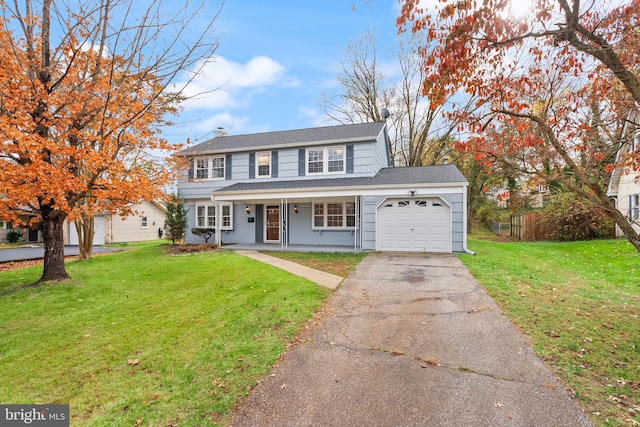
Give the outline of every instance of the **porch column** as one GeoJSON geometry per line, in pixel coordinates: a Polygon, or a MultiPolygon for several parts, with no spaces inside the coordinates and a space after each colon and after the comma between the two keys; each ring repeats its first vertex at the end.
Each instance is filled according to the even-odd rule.
{"type": "Polygon", "coordinates": [[[355,216],[354,233],[354,251],[358,252],[359,230],[359,213],[360,209],[358,201],[358,195],[354,196],[354,212],[355,216]]]}
{"type": "Polygon", "coordinates": [[[219,202],[214,202],[215,218],[215,227],[216,241],[218,245],[219,248],[222,244],[221,239],[221,226],[220,228],[221,221],[221,217],[220,206],[219,202]]]}
{"type": "Polygon", "coordinates": [[[288,246],[287,239],[288,241],[288,199],[284,198],[286,199],[281,199],[281,207],[282,205],[281,212],[282,217],[281,238],[281,248],[287,248],[288,246]]]}

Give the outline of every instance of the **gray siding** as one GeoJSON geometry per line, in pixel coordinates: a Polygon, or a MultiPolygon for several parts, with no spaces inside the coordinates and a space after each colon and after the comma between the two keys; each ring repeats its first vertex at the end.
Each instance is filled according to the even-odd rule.
{"type": "Polygon", "coordinates": [[[362,226],[362,250],[375,250],[376,238],[376,226],[375,222],[376,218],[376,209],[379,203],[383,201],[385,197],[377,196],[366,196],[362,198],[361,228],[362,226]]]}
{"type": "Polygon", "coordinates": [[[312,227],[311,203],[298,203],[299,211],[296,215],[293,209],[293,204],[289,204],[289,238],[288,240],[289,244],[311,244],[321,246],[354,246],[355,238],[354,231],[348,230],[313,230],[312,227]]]}
{"type": "Polygon", "coordinates": [[[385,132],[382,132],[379,136],[376,142],[372,144],[372,152],[371,156],[374,169],[376,173],[379,169],[386,167],[395,166],[390,164],[387,143],[385,139],[385,132]]]}
{"type": "MultiPolygon", "coordinates": [[[[324,175],[298,176],[299,168],[299,155],[298,148],[278,149],[277,171],[277,177],[265,178],[256,178],[250,179],[250,155],[254,152],[233,153],[231,159],[231,177],[222,180],[184,181],[178,183],[178,188],[183,197],[187,200],[209,198],[212,191],[241,182],[254,181],[272,181],[296,179],[320,179],[324,175]]],[[[336,175],[325,175],[329,178],[364,176],[373,176],[378,172],[381,162],[380,158],[374,159],[374,154],[378,154],[377,144],[366,142],[353,144],[353,173],[347,173],[336,175]]]]}

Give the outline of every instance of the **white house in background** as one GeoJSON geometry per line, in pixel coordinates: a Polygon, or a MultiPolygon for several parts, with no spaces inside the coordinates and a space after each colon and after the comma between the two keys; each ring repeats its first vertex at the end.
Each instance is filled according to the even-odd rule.
{"type": "Polygon", "coordinates": [[[192,227],[216,228],[216,242],[227,244],[266,244],[282,249],[301,245],[362,250],[437,252],[466,252],[466,206],[467,181],[454,165],[396,168],[390,166],[389,141],[385,122],[377,122],[232,136],[222,135],[182,151],[179,155],[188,158],[190,165],[178,187],[188,210],[189,225],[186,239],[188,243],[202,242],[201,238],[190,233],[192,227]]]}
{"type": "MultiPolygon", "coordinates": [[[[164,229],[166,209],[162,204],[152,201],[143,201],[136,204],[131,204],[131,210],[136,213],[123,218],[116,214],[107,213],[94,216],[94,245],[99,245],[115,243],[145,241],[161,239],[159,231],[164,229]]],[[[77,245],[79,240],[74,222],[64,221],[64,240],[66,245],[77,245]]],[[[23,234],[23,242],[29,242],[38,243],[43,241],[40,231],[24,229],[23,234]]],[[[10,230],[6,229],[5,224],[0,222],[0,242],[6,241],[6,233],[10,230]]]]}
{"type": "Polygon", "coordinates": [[[0,243],[2,243],[6,242],[6,236],[9,231],[7,222],[1,221],[0,222],[0,243]]]}
{"type": "MultiPolygon", "coordinates": [[[[617,168],[613,173],[609,186],[607,195],[615,200],[616,206],[618,210],[630,219],[635,230],[640,232],[640,171],[623,171],[617,168]]],[[[640,154],[640,134],[634,137],[629,149],[633,152],[640,154]]],[[[616,226],[616,236],[622,236],[622,232],[616,226]]],[[[628,151],[619,153],[619,155],[628,154],[628,151]]]]}
{"type": "MultiPolygon", "coordinates": [[[[166,208],[161,204],[153,201],[143,201],[139,203],[130,205],[131,210],[135,213],[124,218],[117,214],[108,213],[94,216],[94,245],[100,245],[104,244],[156,240],[161,238],[159,230],[164,230],[164,225],[166,212],[166,208]]],[[[65,244],[78,245],[78,237],[74,222],[67,221],[65,225],[65,244]]]]}

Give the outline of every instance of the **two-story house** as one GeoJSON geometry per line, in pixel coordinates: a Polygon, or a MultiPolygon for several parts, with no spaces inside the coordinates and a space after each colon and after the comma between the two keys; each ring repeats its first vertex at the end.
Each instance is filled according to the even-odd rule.
{"type": "MultiPolygon", "coordinates": [[[[338,247],[350,250],[466,252],[466,203],[467,181],[454,165],[396,168],[390,166],[389,139],[384,121],[244,135],[220,136],[186,149],[179,154],[188,160],[189,170],[177,187],[187,205],[190,231],[193,227],[216,228],[216,242],[224,244],[271,244],[278,248],[315,247],[338,247]]],[[[200,238],[189,233],[185,236],[188,243],[202,242],[200,238]]]]}

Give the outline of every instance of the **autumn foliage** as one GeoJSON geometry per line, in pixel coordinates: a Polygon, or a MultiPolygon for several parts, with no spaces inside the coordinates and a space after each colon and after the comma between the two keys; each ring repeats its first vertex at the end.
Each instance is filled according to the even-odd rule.
{"type": "Polygon", "coordinates": [[[402,31],[409,30],[424,36],[420,51],[427,76],[422,93],[437,104],[452,95],[477,98],[476,111],[451,111],[452,118],[462,123],[460,130],[464,136],[457,144],[457,149],[471,154],[486,167],[498,167],[521,179],[535,178],[556,185],[602,208],[640,252],[640,239],[625,216],[617,209],[606,193],[612,170],[628,172],[640,170],[640,157],[629,148],[639,129],[637,106],[640,102],[640,34],[637,30],[640,13],[640,1],[632,0],[620,6],[609,2],[586,2],[562,0],[532,0],[530,10],[517,17],[511,9],[515,2],[503,0],[441,0],[431,7],[421,7],[420,1],[404,0],[398,24],[402,31]]]}
{"type": "Polygon", "coordinates": [[[63,260],[63,220],[89,219],[97,212],[131,213],[128,204],[162,197],[164,186],[172,181],[171,169],[160,157],[179,148],[164,140],[158,131],[165,115],[176,111],[180,96],[166,90],[170,80],[181,67],[192,64],[183,57],[181,62],[146,61],[145,53],[158,55],[145,37],[153,37],[157,23],[147,23],[143,17],[141,27],[124,27],[113,30],[111,3],[107,1],[78,4],[76,12],[56,9],[51,0],[45,0],[36,13],[36,3],[29,0],[19,7],[18,2],[11,5],[0,0],[0,131],[2,141],[0,152],[0,218],[13,224],[41,230],[45,244],[45,260],[42,280],[58,280],[66,277],[63,260]],[[62,26],[51,29],[52,18],[62,26]]]}

